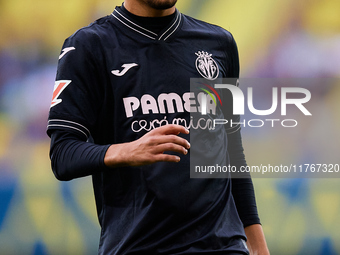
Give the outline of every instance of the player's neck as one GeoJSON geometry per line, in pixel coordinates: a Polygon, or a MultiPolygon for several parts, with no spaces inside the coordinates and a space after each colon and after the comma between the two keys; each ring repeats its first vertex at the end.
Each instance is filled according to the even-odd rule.
{"type": "Polygon", "coordinates": [[[175,6],[172,7],[168,9],[162,10],[155,9],[149,6],[142,1],[136,0],[125,0],[124,2],[124,6],[126,10],[135,15],[143,17],[161,17],[170,15],[174,13],[176,8],[175,6]]]}

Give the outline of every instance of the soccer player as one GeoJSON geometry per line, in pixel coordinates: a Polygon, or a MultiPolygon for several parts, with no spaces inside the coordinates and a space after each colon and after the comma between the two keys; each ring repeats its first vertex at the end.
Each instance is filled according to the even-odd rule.
{"type": "MultiPolygon", "coordinates": [[[[86,176],[92,176],[98,216],[101,227],[99,254],[247,254],[269,254],[257,212],[253,186],[250,177],[239,179],[200,179],[190,178],[190,145],[189,126],[178,125],[184,120],[189,123],[190,115],[199,105],[199,100],[190,90],[190,78],[201,78],[211,81],[224,77],[239,77],[239,67],[237,47],[231,34],[220,27],[202,22],[182,14],[175,8],[176,0],[125,0],[122,6],[116,8],[111,15],[102,18],[90,25],[81,29],[65,40],[59,59],[57,74],[50,111],[47,132],[51,139],[50,157],[53,171],[57,179],[65,181],[86,176]]],[[[240,132],[238,128],[218,142],[227,162],[238,167],[245,164],[240,132]]]]}

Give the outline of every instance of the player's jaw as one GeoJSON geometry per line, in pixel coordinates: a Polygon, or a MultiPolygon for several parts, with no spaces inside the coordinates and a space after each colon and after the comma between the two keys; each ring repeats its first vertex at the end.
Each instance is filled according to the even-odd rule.
{"type": "Polygon", "coordinates": [[[165,10],[171,8],[176,4],[177,0],[142,0],[145,4],[154,9],[159,10],[165,10]]]}

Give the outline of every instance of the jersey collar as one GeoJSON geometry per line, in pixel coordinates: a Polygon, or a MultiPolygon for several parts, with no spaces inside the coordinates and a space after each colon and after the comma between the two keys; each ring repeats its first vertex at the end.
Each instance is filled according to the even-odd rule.
{"type": "Polygon", "coordinates": [[[123,13],[116,8],[111,15],[119,22],[123,25],[125,26],[129,29],[143,36],[153,40],[164,41],[168,40],[175,32],[179,27],[181,23],[182,19],[182,15],[176,8],[176,14],[174,18],[166,28],[162,30],[159,34],[157,34],[147,29],[140,25],[136,22],[132,20],[123,13]]]}

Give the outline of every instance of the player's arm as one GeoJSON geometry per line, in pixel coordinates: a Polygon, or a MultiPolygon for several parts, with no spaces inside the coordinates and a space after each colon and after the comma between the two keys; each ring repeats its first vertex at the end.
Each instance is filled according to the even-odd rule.
{"type": "Polygon", "coordinates": [[[51,137],[50,150],[51,168],[56,178],[61,181],[66,181],[94,174],[101,171],[105,171],[106,168],[103,159],[109,146],[101,146],[86,142],[86,139],[82,136],[76,134],[65,130],[55,130],[49,134],[51,137]]]}
{"type": "MultiPolygon", "coordinates": [[[[255,224],[260,224],[260,220],[258,214],[253,183],[251,178],[250,173],[244,172],[237,172],[232,174],[232,191],[236,206],[241,220],[242,220],[244,227],[246,227],[255,224]]],[[[228,134],[228,151],[230,160],[230,164],[239,170],[247,165],[242,144],[242,140],[240,130],[228,134]]]]}
{"type": "MultiPolygon", "coordinates": [[[[259,254],[264,255],[268,255],[269,253],[263,231],[258,214],[257,209],[253,184],[251,177],[249,173],[238,173],[238,175],[232,177],[232,191],[235,203],[241,220],[244,226],[246,237],[247,235],[247,245],[251,255],[255,255],[259,254]]],[[[230,160],[230,164],[234,166],[239,170],[242,166],[246,166],[246,162],[243,150],[241,135],[239,130],[228,135],[228,144],[230,160]]]]}
{"type": "Polygon", "coordinates": [[[101,171],[106,168],[102,160],[109,146],[100,146],[86,142],[91,136],[91,132],[97,120],[98,113],[102,104],[104,91],[103,86],[104,82],[99,70],[103,70],[101,63],[95,56],[100,55],[97,48],[92,47],[92,45],[98,45],[97,38],[93,33],[89,33],[84,30],[80,30],[65,40],[59,57],[57,73],[49,115],[47,134],[51,137],[50,156],[52,169],[57,179],[62,180],[69,180],[93,174],[97,171],[101,171]]]}
{"type": "MultiPolygon", "coordinates": [[[[247,244],[251,255],[268,255],[269,253],[258,214],[253,184],[250,173],[243,173],[243,176],[232,176],[232,192],[239,215],[244,227],[247,238],[247,244]]],[[[230,160],[230,164],[234,166],[238,169],[242,166],[246,166],[246,162],[241,138],[240,125],[236,125],[238,126],[226,128],[226,131],[228,135],[228,149],[230,160]]],[[[228,52],[227,56],[229,56],[228,60],[226,64],[228,71],[228,77],[235,78],[239,77],[239,72],[240,72],[238,51],[236,43],[231,34],[228,34],[226,42],[229,42],[226,48],[228,52]]],[[[225,112],[226,119],[232,119],[234,123],[240,122],[240,117],[232,114],[232,100],[227,100],[230,104],[227,110],[229,112],[225,112]]]]}
{"type": "Polygon", "coordinates": [[[173,162],[180,162],[180,156],[164,154],[165,150],[186,155],[190,146],[189,142],[177,135],[181,133],[187,134],[190,132],[182,126],[176,125],[167,125],[153,130],[146,134],[138,140],[128,143],[109,145],[98,145],[84,141],[83,136],[79,136],[73,133],[62,130],[55,130],[51,135],[51,141],[50,156],[52,169],[57,179],[65,181],[90,175],[103,171],[107,171],[110,168],[126,166],[138,166],[155,163],[160,161],[173,162]]]}
{"type": "MultiPolygon", "coordinates": [[[[255,224],[260,224],[260,221],[257,210],[253,185],[250,173],[237,173],[232,175],[232,192],[239,215],[245,227],[255,224]]],[[[226,103],[222,109],[224,116],[228,121],[230,120],[237,125],[230,126],[226,125],[224,126],[226,130],[228,142],[228,152],[231,165],[239,169],[243,166],[246,166],[246,162],[241,137],[240,115],[233,115],[233,97],[229,90],[223,90],[223,96],[226,103]]],[[[228,42],[226,46],[227,54],[228,58],[225,64],[228,71],[227,76],[231,79],[227,82],[230,82],[237,86],[237,80],[240,71],[238,51],[236,43],[232,35],[228,33],[227,36],[226,42],[228,42]]]]}

